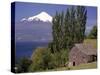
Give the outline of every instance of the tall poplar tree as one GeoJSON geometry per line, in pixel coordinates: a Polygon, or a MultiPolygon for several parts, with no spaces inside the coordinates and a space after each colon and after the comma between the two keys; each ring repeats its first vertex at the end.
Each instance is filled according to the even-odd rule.
{"type": "Polygon", "coordinates": [[[50,47],[52,52],[54,52],[59,51],[63,49],[71,49],[75,43],[82,43],[84,39],[85,35],[85,29],[87,17],[87,11],[85,7],[83,6],[78,6],[76,7],[72,6],[71,8],[67,8],[67,10],[64,14],[63,10],[62,13],[60,13],[56,12],[56,14],[53,18],[52,25],[53,23],[52,28],[52,33],[53,39],[52,43],[49,44],[50,47]]]}
{"type": "Polygon", "coordinates": [[[87,17],[87,11],[85,7],[83,6],[77,6],[76,9],[76,32],[75,30],[76,34],[76,39],[77,37],[76,42],[76,43],[80,43],[83,42],[85,34],[85,30],[87,17]]]}

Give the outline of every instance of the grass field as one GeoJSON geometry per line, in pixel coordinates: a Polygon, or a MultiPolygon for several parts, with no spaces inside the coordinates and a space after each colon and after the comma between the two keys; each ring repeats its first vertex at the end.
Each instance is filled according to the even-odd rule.
{"type": "Polygon", "coordinates": [[[85,39],[84,42],[84,44],[89,44],[93,45],[94,48],[97,48],[97,39],[85,39]]]}
{"type": "Polygon", "coordinates": [[[75,70],[84,69],[92,69],[97,68],[97,62],[94,62],[90,63],[82,64],[78,66],[71,67],[71,70],[75,70]]]}
{"type": "Polygon", "coordinates": [[[88,69],[96,69],[97,67],[97,62],[93,62],[91,63],[81,64],[81,65],[70,67],[71,68],[66,67],[62,67],[51,70],[53,71],[58,71],[71,70],[75,70],[88,69]]]}

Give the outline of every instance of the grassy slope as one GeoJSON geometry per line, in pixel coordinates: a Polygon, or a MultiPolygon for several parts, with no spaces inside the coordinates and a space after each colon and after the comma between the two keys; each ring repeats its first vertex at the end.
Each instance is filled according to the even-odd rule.
{"type": "Polygon", "coordinates": [[[92,44],[94,48],[97,48],[97,40],[95,39],[85,39],[84,42],[84,44],[92,44]]]}
{"type": "MultiPolygon", "coordinates": [[[[97,68],[97,62],[94,62],[90,63],[82,64],[80,65],[71,67],[70,70],[74,70],[87,69],[92,69],[97,68]]],[[[59,67],[61,68],[57,68],[50,71],[59,71],[68,70],[68,67],[59,67]]]]}
{"type": "Polygon", "coordinates": [[[78,69],[76,70],[83,69],[90,69],[97,68],[97,62],[94,62],[90,63],[82,64],[78,66],[71,67],[71,70],[75,70],[78,69]]]}

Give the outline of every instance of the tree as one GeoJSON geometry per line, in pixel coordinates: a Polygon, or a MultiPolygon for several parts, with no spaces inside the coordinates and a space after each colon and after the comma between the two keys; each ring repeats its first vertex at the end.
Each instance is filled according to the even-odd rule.
{"type": "Polygon", "coordinates": [[[83,6],[79,6],[75,7],[73,5],[70,9],[69,7],[65,13],[62,11],[62,13],[60,13],[56,12],[56,14],[53,18],[52,25],[53,23],[52,28],[52,32],[53,40],[51,44],[50,42],[49,48],[50,46],[52,50],[50,51],[54,52],[59,51],[63,49],[68,49],[68,50],[72,48],[75,43],[82,43],[85,37],[85,29],[87,17],[87,11],[85,7],[83,6]]]}
{"type": "Polygon", "coordinates": [[[50,64],[51,60],[51,53],[49,49],[47,48],[37,48],[33,54],[32,57],[32,63],[29,68],[29,71],[33,71],[31,72],[37,71],[41,71],[45,70],[49,68],[52,68],[53,67],[51,63],[50,64]]]}
{"type": "Polygon", "coordinates": [[[31,60],[25,57],[24,57],[23,58],[22,57],[18,63],[17,65],[16,63],[16,69],[17,67],[16,72],[17,73],[29,72],[28,71],[28,69],[30,65],[32,62],[31,60]]]}
{"type": "Polygon", "coordinates": [[[97,39],[97,26],[94,26],[90,32],[89,36],[87,37],[93,39],[97,39]]]}
{"type": "Polygon", "coordinates": [[[85,30],[87,18],[87,11],[85,7],[83,6],[80,6],[76,7],[76,31],[75,29],[76,35],[76,41],[74,42],[79,43],[83,42],[83,41],[85,37],[84,38],[85,34],[85,30]]]}
{"type": "Polygon", "coordinates": [[[19,64],[15,64],[16,67],[15,72],[16,73],[21,73],[22,71],[22,69],[20,65],[19,64]]]}
{"type": "Polygon", "coordinates": [[[67,9],[67,11],[65,15],[64,29],[65,31],[64,30],[65,36],[64,35],[65,39],[65,48],[69,49],[73,46],[74,42],[74,40],[75,36],[74,38],[75,32],[75,20],[76,22],[75,17],[75,8],[73,6],[69,9],[67,9]]]}
{"type": "Polygon", "coordinates": [[[62,37],[62,32],[61,27],[63,23],[62,21],[63,17],[63,13],[62,16],[57,12],[56,13],[56,14],[53,18],[52,24],[53,23],[52,29],[52,33],[53,39],[52,45],[49,46],[52,46],[52,51],[55,52],[60,50],[61,48],[61,43],[62,39],[61,35],[62,37]]]}

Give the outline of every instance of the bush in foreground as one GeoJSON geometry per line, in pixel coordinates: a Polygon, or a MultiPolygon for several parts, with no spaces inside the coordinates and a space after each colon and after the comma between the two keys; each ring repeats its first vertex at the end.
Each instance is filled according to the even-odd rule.
{"type": "Polygon", "coordinates": [[[58,67],[64,66],[64,65],[67,61],[68,60],[67,55],[68,51],[67,53],[67,50],[64,50],[64,49],[59,52],[53,53],[51,52],[49,48],[37,48],[33,54],[31,60],[32,58],[32,63],[29,68],[29,71],[33,72],[40,71],[48,70],[57,68],[58,67]]]}
{"type": "Polygon", "coordinates": [[[31,60],[25,57],[24,57],[22,58],[21,58],[19,62],[15,65],[16,67],[16,73],[21,73],[28,72],[28,69],[30,65],[32,62],[31,60]]]}
{"type": "Polygon", "coordinates": [[[45,48],[37,48],[33,54],[32,57],[32,64],[30,66],[29,71],[33,71],[31,72],[36,71],[40,71],[45,70],[49,68],[51,68],[51,66],[48,66],[52,64],[51,62],[50,64],[51,58],[51,54],[49,49],[45,48]]]}

